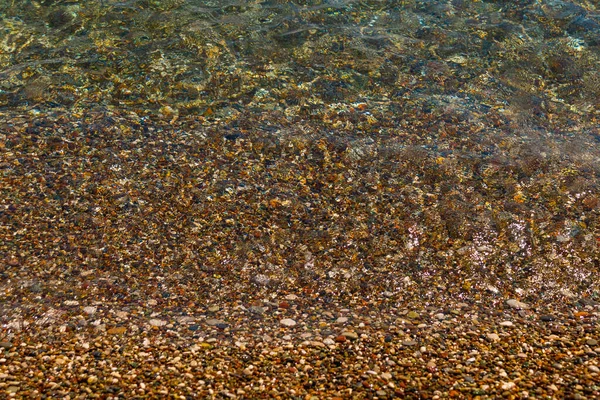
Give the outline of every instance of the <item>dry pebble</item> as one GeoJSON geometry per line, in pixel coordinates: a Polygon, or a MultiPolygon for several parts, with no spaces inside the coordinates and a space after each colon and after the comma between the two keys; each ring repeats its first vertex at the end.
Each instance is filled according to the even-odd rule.
{"type": "Polygon", "coordinates": [[[280,322],[280,324],[286,327],[292,327],[296,325],[297,324],[295,320],[286,318],[287,319],[282,319],[280,322]]]}

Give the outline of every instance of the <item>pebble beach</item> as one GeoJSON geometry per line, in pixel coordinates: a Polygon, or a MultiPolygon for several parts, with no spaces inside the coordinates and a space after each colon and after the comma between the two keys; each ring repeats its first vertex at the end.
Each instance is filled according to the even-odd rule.
{"type": "Polygon", "coordinates": [[[0,52],[0,397],[20,399],[390,399],[600,399],[600,202],[599,23],[597,2],[474,2],[335,2],[219,4],[167,0],[117,2],[32,2],[22,8],[0,2],[0,25],[7,34],[0,52]]]}

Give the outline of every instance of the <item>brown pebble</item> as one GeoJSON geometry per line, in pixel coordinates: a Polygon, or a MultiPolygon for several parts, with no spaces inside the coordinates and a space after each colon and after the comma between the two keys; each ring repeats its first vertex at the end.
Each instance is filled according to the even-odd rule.
{"type": "Polygon", "coordinates": [[[11,342],[0,341],[0,348],[9,349],[13,346],[11,342]]]}
{"type": "Polygon", "coordinates": [[[20,264],[18,258],[14,257],[12,257],[8,259],[7,262],[8,265],[14,267],[19,265],[20,264]]]}
{"type": "Polygon", "coordinates": [[[290,304],[286,301],[282,301],[279,303],[279,307],[285,309],[286,309],[290,308],[290,304]]]}
{"type": "Polygon", "coordinates": [[[340,335],[335,338],[335,340],[336,342],[341,343],[345,342],[348,339],[345,336],[341,335],[340,335]]]}
{"type": "Polygon", "coordinates": [[[127,330],[127,328],[125,327],[115,327],[107,330],[107,333],[110,334],[114,335],[119,334],[124,334],[127,330]]]}

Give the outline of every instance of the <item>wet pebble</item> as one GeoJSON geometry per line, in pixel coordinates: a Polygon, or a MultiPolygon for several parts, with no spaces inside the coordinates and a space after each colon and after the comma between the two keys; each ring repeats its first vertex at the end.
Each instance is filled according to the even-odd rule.
{"type": "Polygon", "coordinates": [[[541,315],[540,318],[540,320],[546,322],[550,322],[555,320],[555,317],[551,315],[541,315]]]}
{"type": "Polygon", "coordinates": [[[261,306],[252,306],[248,308],[252,313],[259,314],[264,314],[266,310],[266,308],[261,306]]]}
{"type": "Polygon", "coordinates": [[[83,311],[88,314],[91,315],[95,314],[97,307],[92,306],[88,306],[83,308],[83,311]]]}
{"type": "Polygon", "coordinates": [[[589,365],[588,368],[589,371],[593,373],[598,373],[600,372],[600,368],[594,365],[589,365]]]}
{"type": "Polygon", "coordinates": [[[280,324],[286,327],[292,327],[296,325],[297,324],[295,320],[287,318],[286,319],[282,319],[280,322],[280,324]]]}
{"type": "Polygon", "coordinates": [[[343,333],[342,331],[342,336],[346,337],[348,339],[352,340],[356,340],[358,339],[358,335],[356,332],[350,331],[344,331],[343,333]]]}
{"type": "Polygon", "coordinates": [[[107,333],[111,335],[117,335],[124,334],[127,330],[127,328],[125,327],[114,327],[107,330],[107,333]]]}
{"type": "Polygon", "coordinates": [[[489,341],[499,341],[500,339],[499,335],[495,333],[488,333],[486,336],[489,341]]]}
{"type": "Polygon", "coordinates": [[[514,325],[513,322],[509,321],[503,321],[502,323],[501,321],[499,325],[506,327],[510,327],[514,325]]]}
{"type": "Polygon", "coordinates": [[[211,318],[206,320],[206,324],[210,326],[214,326],[225,325],[226,327],[227,323],[225,321],[218,319],[211,318]]]}
{"type": "Polygon", "coordinates": [[[411,319],[415,319],[419,318],[419,313],[418,313],[414,311],[409,311],[411,312],[408,312],[406,316],[411,319]]]}
{"type": "Polygon", "coordinates": [[[506,304],[512,308],[520,310],[521,309],[529,309],[530,307],[528,304],[521,302],[515,299],[510,299],[508,300],[507,300],[506,304]]]}

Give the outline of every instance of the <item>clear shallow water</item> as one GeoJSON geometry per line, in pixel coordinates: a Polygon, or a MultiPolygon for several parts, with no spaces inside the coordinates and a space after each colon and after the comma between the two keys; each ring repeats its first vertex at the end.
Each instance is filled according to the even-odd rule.
{"type": "MultiPolygon", "coordinates": [[[[101,248],[109,236],[117,242],[136,243],[142,238],[130,224],[153,231],[141,204],[153,204],[164,227],[143,240],[177,253],[194,253],[212,271],[232,270],[241,276],[256,270],[273,282],[285,282],[295,264],[310,266],[294,282],[319,281],[363,291],[369,282],[386,282],[392,291],[413,281],[436,288],[449,278],[455,294],[476,288],[493,293],[595,293],[598,280],[598,179],[600,175],[598,100],[600,96],[598,2],[460,2],[216,2],[152,1],[108,2],[0,2],[0,112],[3,118],[2,148],[6,159],[24,161],[4,168],[5,180],[15,176],[46,177],[49,170],[61,177],[73,168],[68,160],[86,160],[76,165],[83,180],[97,175],[99,183],[90,192],[80,191],[66,174],[58,200],[71,196],[88,205],[82,215],[112,221],[111,235],[74,240],[79,245],[101,248]],[[173,186],[195,200],[183,211],[168,210],[181,199],[166,189],[173,186]],[[206,216],[233,215],[237,225],[206,216]],[[103,189],[117,197],[104,203],[103,189]],[[97,216],[97,201],[108,210],[97,216]],[[305,207],[291,206],[300,197],[305,207]],[[390,279],[390,269],[402,272],[390,279]]],[[[162,250],[144,250],[134,244],[113,248],[115,259],[129,258],[132,265],[142,257],[163,265],[162,250]]],[[[5,187],[3,205],[8,211],[31,198],[31,192],[5,187]]],[[[6,220],[5,238],[21,223],[46,227],[54,213],[36,219],[6,220]]],[[[36,253],[25,239],[9,252],[36,253]]],[[[72,229],[82,216],[68,214],[62,227],[72,229]]],[[[98,256],[87,255],[77,262],[97,263],[98,256]]]]}
{"type": "Polygon", "coordinates": [[[268,109],[293,108],[295,102],[311,107],[364,100],[379,101],[443,95],[446,103],[460,99],[471,102],[468,107],[504,107],[527,118],[548,113],[551,106],[582,114],[596,112],[599,94],[598,53],[600,30],[597,2],[535,1],[510,2],[416,1],[211,2],[173,0],[125,1],[47,1],[18,3],[3,0],[0,10],[3,38],[1,42],[0,73],[3,79],[0,106],[74,106],[87,101],[109,106],[156,108],[167,105],[179,113],[227,115],[249,104],[268,109]]]}

